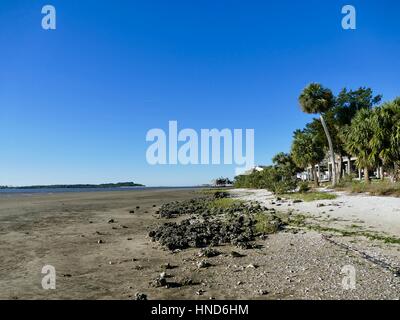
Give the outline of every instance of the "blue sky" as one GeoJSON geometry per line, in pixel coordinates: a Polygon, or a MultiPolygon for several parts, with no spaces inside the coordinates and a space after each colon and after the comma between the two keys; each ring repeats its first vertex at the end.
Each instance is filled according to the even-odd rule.
{"type": "Polygon", "coordinates": [[[255,128],[255,161],[259,164],[268,164],[275,153],[289,150],[293,131],[304,126],[310,118],[299,110],[297,98],[302,88],[311,82],[320,82],[337,93],[343,87],[369,86],[389,100],[400,95],[400,19],[400,2],[396,1],[240,1],[105,1],[73,0],[65,1],[1,0],[0,5],[0,173],[0,185],[18,185],[68,183],[95,183],[125,181],[135,181],[150,185],[190,185],[206,183],[218,176],[234,176],[233,166],[215,165],[177,165],[149,166],[144,155],[149,144],[145,139],[147,131],[153,128],[167,129],[169,120],[177,120],[180,129],[222,128],[255,128]],[[357,11],[357,30],[343,30],[341,26],[341,7],[346,4],[353,4],[357,11]],[[57,30],[41,29],[41,7],[47,4],[53,4],[57,11],[57,30]]]}

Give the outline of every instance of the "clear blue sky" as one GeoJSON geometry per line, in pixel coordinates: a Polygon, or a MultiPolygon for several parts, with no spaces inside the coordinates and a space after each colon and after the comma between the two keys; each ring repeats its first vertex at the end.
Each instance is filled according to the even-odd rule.
{"type": "Polygon", "coordinates": [[[268,164],[275,153],[289,150],[293,131],[304,126],[311,117],[302,114],[298,106],[297,98],[302,88],[310,82],[320,82],[337,93],[343,87],[369,86],[389,100],[400,94],[400,1],[295,1],[291,0],[269,1],[155,1],[1,0],[0,8],[0,185],[12,185],[135,181],[150,185],[189,185],[206,183],[216,176],[233,176],[233,166],[172,166],[149,166],[144,154],[149,144],[145,140],[147,130],[158,127],[166,129],[169,120],[177,120],[180,128],[255,128],[255,159],[257,164],[268,164]],[[41,28],[41,7],[46,4],[55,5],[57,12],[57,30],[47,32],[41,28]],[[341,28],[341,7],[350,3],[357,8],[357,31],[346,31],[341,28]]]}

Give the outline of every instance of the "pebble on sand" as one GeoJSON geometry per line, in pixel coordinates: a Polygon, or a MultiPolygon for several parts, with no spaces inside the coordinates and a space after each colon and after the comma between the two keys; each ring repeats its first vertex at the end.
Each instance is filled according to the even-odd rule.
{"type": "Polygon", "coordinates": [[[205,260],[201,260],[200,262],[196,262],[198,263],[196,264],[198,268],[207,268],[211,266],[212,265],[205,260]]]}

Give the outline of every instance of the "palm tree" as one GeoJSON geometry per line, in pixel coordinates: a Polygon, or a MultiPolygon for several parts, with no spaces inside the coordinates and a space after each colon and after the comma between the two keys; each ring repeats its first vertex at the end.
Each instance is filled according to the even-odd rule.
{"type": "Polygon", "coordinates": [[[335,100],[335,107],[325,117],[325,121],[327,122],[331,136],[332,136],[334,151],[339,157],[339,170],[338,181],[341,177],[343,156],[349,157],[344,148],[345,141],[343,133],[350,124],[352,120],[359,110],[364,109],[371,109],[381,101],[383,95],[374,95],[372,88],[361,87],[356,90],[348,90],[345,88],[340,91],[335,100]]]}
{"type": "Polygon", "coordinates": [[[392,180],[394,180],[396,173],[396,167],[400,161],[400,98],[392,102],[386,103],[374,110],[373,125],[374,131],[374,135],[371,140],[371,145],[376,155],[382,162],[383,166],[387,168],[391,172],[392,180]]]}
{"type": "Polygon", "coordinates": [[[320,185],[319,184],[319,179],[315,171],[315,165],[319,163],[323,160],[324,156],[324,150],[322,145],[318,142],[318,138],[310,132],[303,130],[303,131],[297,129],[294,133],[294,137],[291,148],[291,155],[293,160],[296,165],[303,169],[310,165],[311,165],[312,175],[316,186],[320,185]]]}
{"type": "Polygon", "coordinates": [[[332,141],[329,131],[324,119],[323,115],[334,107],[334,97],[330,89],[325,88],[320,84],[312,83],[304,89],[299,98],[299,102],[301,106],[303,112],[310,114],[319,114],[322,125],[327,139],[329,148],[330,156],[332,164],[332,186],[335,186],[337,181],[336,175],[336,171],[335,158],[332,141]]]}
{"type": "Polygon", "coordinates": [[[358,111],[358,112],[345,132],[345,149],[352,155],[357,157],[356,164],[359,169],[364,169],[364,178],[367,183],[370,183],[369,174],[370,170],[378,165],[379,161],[379,148],[374,144],[373,140],[376,135],[376,111],[369,109],[363,109],[358,111]]]}
{"type": "Polygon", "coordinates": [[[282,173],[282,176],[296,176],[296,173],[299,172],[300,168],[295,164],[291,154],[281,152],[277,154],[272,158],[272,161],[274,165],[278,170],[278,171],[282,173]]]}

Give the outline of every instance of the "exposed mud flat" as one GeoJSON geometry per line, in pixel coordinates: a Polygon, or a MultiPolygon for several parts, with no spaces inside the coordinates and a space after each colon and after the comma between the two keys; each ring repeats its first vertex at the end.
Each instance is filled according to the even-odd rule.
{"type": "Polygon", "coordinates": [[[171,217],[160,217],[161,205],[174,201],[181,201],[202,196],[197,190],[150,190],[144,191],[40,195],[4,198],[0,199],[0,249],[1,253],[0,278],[0,299],[136,299],[137,292],[144,294],[150,299],[400,299],[400,281],[394,270],[367,259],[354,249],[364,250],[382,260],[387,257],[389,265],[395,265],[399,245],[363,240],[345,240],[351,248],[336,244],[330,240],[344,241],[342,237],[332,236],[328,239],[316,231],[287,228],[276,233],[262,236],[255,235],[250,250],[233,243],[216,243],[212,250],[190,247],[172,251],[149,237],[149,233],[165,223],[180,223],[191,216],[189,212],[171,217]],[[41,285],[41,268],[48,263],[56,268],[56,290],[44,290],[41,285]],[[347,290],[341,285],[345,275],[340,272],[345,265],[355,266],[356,274],[356,289],[347,290]]]}

